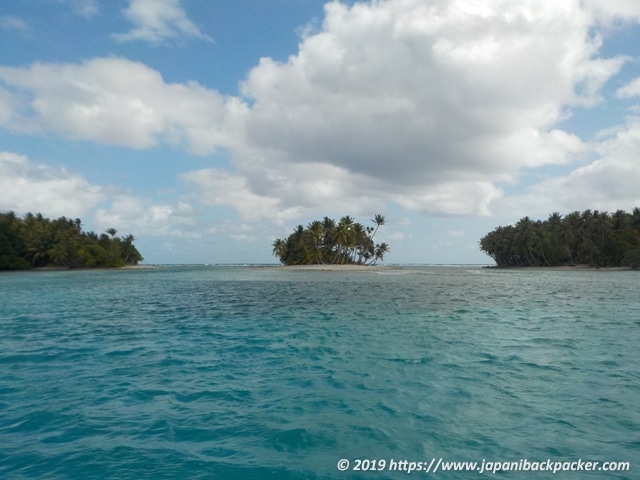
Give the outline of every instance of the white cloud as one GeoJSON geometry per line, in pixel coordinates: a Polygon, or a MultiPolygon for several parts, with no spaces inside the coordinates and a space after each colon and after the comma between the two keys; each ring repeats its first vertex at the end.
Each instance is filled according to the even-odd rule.
{"type": "MultiPolygon", "coordinates": [[[[575,107],[588,108],[601,102],[601,90],[628,59],[599,57],[602,38],[597,32],[599,21],[612,16],[635,19],[634,4],[620,1],[606,7],[604,1],[493,0],[428,2],[421,0],[391,0],[350,5],[328,2],[324,21],[315,34],[307,30],[298,50],[286,63],[263,58],[242,84],[242,98],[225,97],[194,82],[166,84],[158,72],[142,64],[119,58],[98,58],[76,65],[35,64],[27,68],[0,67],[0,125],[17,131],[38,133],[53,131],[70,138],[146,149],[165,142],[199,155],[228,150],[229,169],[212,168],[186,173],[183,178],[204,204],[233,208],[245,219],[269,218],[277,223],[311,215],[349,210],[352,215],[383,212],[388,201],[412,210],[437,215],[488,215],[504,195],[498,185],[503,182],[515,183],[523,172],[546,166],[567,165],[585,158],[590,146],[557,126],[575,107]]],[[[177,1],[133,0],[126,12],[136,29],[119,37],[157,42],[182,36],[203,37],[177,1]]]]}
{"type": "Polygon", "coordinates": [[[638,153],[640,149],[640,117],[629,117],[626,125],[607,139],[591,146],[599,158],[574,170],[565,176],[546,179],[530,187],[526,193],[505,198],[496,203],[495,210],[504,216],[544,215],[554,211],[565,212],[577,210],[591,209],[605,211],[614,211],[620,209],[627,211],[640,204],[640,168],[638,168],[638,153]]]}
{"type": "Polygon", "coordinates": [[[79,175],[61,168],[36,163],[30,160],[25,156],[10,152],[0,152],[0,211],[14,211],[19,214],[30,212],[34,213],[38,212],[44,215],[54,217],[60,216],[75,217],[81,216],[98,203],[104,196],[104,191],[100,186],[92,185],[79,175]]]}
{"type": "Polygon", "coordinates": [[[4,91],[0,88],[0,126],[14,130],[35,133],[53,131],[72,139],[96,141],[100,143],[122,145],[134,148],[150,148],[162,142],[184,147],[193,154],[213,153],[216,147],[230,145],[235,129],[233,124],[245,108],[239,100],[225,97],[194,82],[182,84],[166,84],[158,72],[140,63],[118,58],[98,58],[79,64],[35,64],[27,68],[0,67],[0,84],[6,84],[4,91]]]}
{"type": "Polygon", "coordinates": [[[515,180],[522,169],[571,162],[587,148],[578,137],[554,128],[572,106],[589,106],[598,103],[600,87],[619,70],[625,59],[598,59],[599,38],[591,36],[592,16],[575,2],[511,1],[455,1],[427,4],[418,0],[401,0],[349,6],[334,2],[326,5],[326,18],[320,32],[303,39],[299,53],[283,64],[264,58],[243,84],[243,94],[253,101],[251,114],[246,117],[246,143],[263,153],[265,163],[287,172],[294,166],[322,164],[345,171],[353,178],[363,177],[370,180],[354,182],[364,192],[374,184],[378,195],[409,208],[432,213],[488,214],[489,204],[501,194],[493,182],[515,180]]]}
{"type": "Polygon", "coordinates": [[[257,239],[256,237],[252,235],[242,234],[233,234],[235,235],[230,235],[230,237],[233,241],[237,242],[246,243],[255,243],[257,239]]]}
{"type": "Polygon", "coordinates": [[[616,91],[616,95],[620,98],[629,98],[633,97],[640,96],[640,76],[624,86],[620,88],[616,91]]]}
{"type": "Polygon", "coordinates": [[[5,30],[11,30],[21,32],[25,32],[30,30],[29,26],[22,18],[14,16],[8,15],[0,15],[0,29],[5,30]]]}
{"type": "Polygon", "coordinates": [[[182,175],[182,179],[188,184],[192,185],[198,190],[201,202],[207,205],[229,207],[233,208],[245,219],[253,220],[263,217],[296,217],[299,212],[279,212],[279,206],[280,202],[277,198],[259,195],[253,192],[249,187],[245,178],[219,169],[211,168],[186,173],[182,175]]]}
{"type": "Polygon", "coordinates": [[[585,6],[591,9],[597,16],[599,20],[609,22],[613,20],[640,21],[640,4],[635,0],[582,0],[585,6]]]}
{"type": "Polygon", "coordinates": [[[320,212],[324,215],[359,215],[377,213],[385,211],[385,205],[379,194],[379,183],[365,177],[351,174],[347,171],[336,166],[324,164],[293,164],[279,161],[274,157],[249,160],[243,156],[244,163],[238,165],[239,172],[233,173],[226,170],[210,168],[185,173],[182,177],[185,182],[196,190],[197,194],[203,204],[233,208],[242,218],[254,221],[260,218],[267,218],[276,224],[281,225],[297,218],[307,217],[320,212]]]}
{"type": "Polygon", "coordinates": [[[92,184],[78,174],[59,167],[37,163],[20,154],[0,151],[0,211],[13,211],[20,215],[30,212],[43,214],[48,217],[66,216],[70,218],[80,217],[87,224],[99,231],[114,227],[124,234],[131,233],[148,236],[171,235],[183,238],[192,238],[200,236],[200,232],[195,232],[195,211],[189,203],[178,200],[176,204],[156,203],[150,199],[114,189],[92,184]]]}
{"type": "MultiPolygon", "coordinates": [[[[392,233],[385,236],[385,239],[396,241],[402,241],[411,240],[413,239],[412,235],[401,232],[396,232],[392,233]]],[[[377,242],[377,237],[376,240],[377,242]]]]}
{"type": "Polygon", "coordinates": [[[124,193],[118,193],[112,196],[109,208],[101,208],[95,212],[94,221],[98,228],[103,229],[114,227],[122,231],[133,232],[137,235],[158,236],[171,235],[179,237],[185,237],[193,238],[195,233],[190,230],[194,225],[193,209],[189,203],[179,201],[177,205],[163,204],[156,204],[146,198],[124,193]]]}
{"type": "Polygon", "coordinates": [[[188,17],[182,5],[180,0],[131,0],[129,7],[124,11],[125,17],[136,26],[129,32],[122,34],[113,34],[114,38],[121,41],[143,40],[155,44],[163,43],[170,39],[175,39],[183,37],[191,37],[209,41],[213,40],[202,32],[188,17]]]}
{"type": "Polygon", "coordinates": [[[96,15],[99,11],[99,4],[98,0],[57,0],[61,3],[68,4],[76,15],[82,16],[87,18],[96,15]]]}
{"type": "Polygon", "coordinates": [[[443,182],[432,186],[424,191],[416,189],[412,191],[408,190],[394,194],[391,198],[400,205],[412,210],[434,215],[474,215],[485,216],[490,215],[490,204],[503,196],[502,191],[489,182],[455,182],[447,183],[443,182]]]}

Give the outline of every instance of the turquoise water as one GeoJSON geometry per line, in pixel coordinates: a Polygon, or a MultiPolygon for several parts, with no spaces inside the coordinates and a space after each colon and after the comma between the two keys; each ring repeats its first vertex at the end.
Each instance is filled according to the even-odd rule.
{"type": "Polygon", "coordinates": [[[0,278],[0,479],[221,479],[554,478],[640,479],[640,276],[637,272],[488,270],[474,267],[408,267],[383,273],[302,271],[249,267],[173,267],[156,270],[1,273],[0,278]],[[630,469],[613,472],[450,472],[406,472],[408,463],[433,461],[514,462],[629,462],[630,469]],[[344,473],[336,467],[341,458],[351,462],[344,473]],[[353,471],[357,465],[379,471],[353,471]]]}

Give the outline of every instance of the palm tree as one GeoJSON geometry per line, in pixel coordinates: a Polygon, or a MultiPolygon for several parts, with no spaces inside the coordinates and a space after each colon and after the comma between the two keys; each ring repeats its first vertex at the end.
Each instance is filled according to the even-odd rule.
{"type": "Polygon", "coordinates": [[[516,225],[516,243],[520,253],[530,266],[536,262],[536,258],[533,254],[532,249],[534,239],[533,236],[533,224],[529,217],[525,215],[516,225]]]}
{"type": "Polygon", "coordinates": [[[59,266],[63,266],[67,267],[70,266],[70,255],[69,250],[66,245],[62,242],[58,242],[50,249],[47,252],[52,263],[59,266]]]}
{"type": "Polygon", "coordinates": [[[339,224],[345,225],[349,227],[353,225],[354,223],[354,218],[347,215],[341,218],[338,224],[341,225],[339,224]]]}
{"type": "Polygon", "coordinates": [[[377,231],[380,226],[385,225],[386,221],[385,217],[384,216],[380,214],[376,214],[372,220],[376,225],[376,227],[371,236],[372,240],[375,235],[377,231]]]}
{"type": "Polygon", "coordinates": [[[36,214],[29,213],[22,219],[17,219],[13,213],[5,214],[0,213],[0,243],[7,239],[11,240],[9,245],[0,244],[0,268],[24,268],[45,266],[52,264],[69,267],[116,267],[139,262],[143,258],[133,244],[134,235],[127,235],[123,239],[116,237],[117,230],[109,229],[99,237],[94,232],[84,233],[81,228],[82,224],[80,218],[72,219],[63,216],[54,220],[46,218],[40,213],[36,214]],[[5,219],[9,219],[9,224],[7,228],[5,219]]]}
{"type": "Polygon", "coordinates": [[[534,223],[534,233],[532,245],[533,250],[543,259],[545,265],[549,266],[550,264],[547,258],[545,253],[549,247],[549,242],[550,232],[539,221],[534,223]]]}
{"type": "Polygon", "coordinates": [[[613,228],[616,230],[623,230],[631,226],[632,226],[632,216],[621,210],[618,210],[612,214],[611,217],[613,224],[613,228]]]}
{"type": "Polygon", "coordinates": [[[560,232],[560,240],[566,249],[569,259],[571,265],[575,265],[574,259],[577,252],[578,233],[580,226],[580,212],[575,211],[565,216],[562,222],[560,232]]]}
{"type": "Polygon", "coordinates": [[[323,235],[323,227],[320,221],[317,220],[310,223],[307,227],[305,232],[308,237],[310,242],[313,246],[312,250],[313,252],[312,256],[313,258],[312,263],[323,263],[323,253],[322,249],[323,235]]]}
{"type": "Polygon", "coordinates": [[[283,239],[278,238],[272,243],[273,249],[273,254],[276,256],[284,263],[286,258],[288,249],[287,248],[287,244],[283,239]]]}
{"type": "Polygon", "coordinates": [[[376,244],[374,260],[371,264],[371,265],[375,265],[376,264],[378,260],[383,260],[384,256],[389,250],[389,246],[385,243],[384,242],[377,245],[376,244]]]}
{"type": "Polygon", "coordinates": [[[30,263],[35,267],[46,266],[49,259],[49,250],[53,244],[53,240],[48,223],[38,221],[36,217],[29,217],[25,223],[27,227],[26,232],[26,250],[30,259],[30,263]]]}
{"type": "Polygon", "coordinates": [[[631,220],[633,225],[636,229],[640,230],[640,207],[636,207],[632,209],[631,220]]]}
{"type": "Polygon", "coordinates": [[[557,212],[552,213],[546,221],[533,221],[527,217],[522,218],[515,226],[499,227],[482,238],[479,245],[480,249],[494,259],[499,266],[508,265],[556,265],[581,263],[602,266],[620,266],[627,252],[640,249],[640,209],[636,207],[631,214],[619,210],[612,214],[602,211],[593,210],[575,211],[563,217],[557,212]]]}
{"type": "Polygon", "coordinates": [[[121,257],[125,264],[126,265],[136,264],[143,259],[139,252],[133,244],[135,240],[133,235],[130,234],[125,236],[122,240],[121,247],[121,257]]]}
{"type": "Polygon", "coordinates": [[[353,219],[348,216],[344,216],[338,223],[337,228],[336,241],[338,245],[339,253],[339,262],[342,264],[349,263],[351,247],[355,245],[352,229],[353,225],[353,219]]]}
{"type": "Polygon", "coordinates": [[[362,264],[364,256],[368,253],[369,247],[373,245],[372,237],[368,236],[368,230],[365,229],[362,224],[356,223],[353,228],[354,243],[352,260],[358,264],[362,264]]]}
{"type": "MultiPolygon", "coordinates": [[[[328,217],[324,217],[322,221],[314,221],[309,223],[305,229],[301,224],[285,239],[276,239],[273,243],[273,252],[284,265],[325,263],[336,264],[361,264],[366,263],[375,256],[376,250],[380,245],[374,245],[372,238],[373,228],[366,228],[349,216],[343,216],[338,223],[328,217]]],[[[379,260],[388,250],[388,245],[383,244],[382,250],[378,250],[379,260]]],[[[384,224],[384,216],[375,216],[378,226],[384,224]]]]}
{"type": "Polygon", "coordinates": [[[322,250],[314,248],[306,249],[306,253],[305,264],[320,264],[324,263],[323,260],[323,254],[322,250]]]}

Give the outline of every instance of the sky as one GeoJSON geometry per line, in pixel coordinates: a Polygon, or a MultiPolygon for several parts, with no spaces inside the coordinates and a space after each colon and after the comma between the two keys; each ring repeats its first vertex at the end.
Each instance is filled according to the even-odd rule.
{"type": "Polygon", "coordinates": [[[388,220],[375,237],[391,245],[384,264],[489,264],[493,261],[478,250],[479,239],[499,225],[513,224],[524,216],[545,220],[551,212],[631,210],[640,204],[640,3],[636,0],[401,0],[339,1],[301,0],[0,0],[0,210],[82,219],[84,229],[100,233],[113,226],[122,235],[133,234],[146,263],[276,263],[271,243],[313,220],[348,215],[367,226],[376,213],[388,220]]]}

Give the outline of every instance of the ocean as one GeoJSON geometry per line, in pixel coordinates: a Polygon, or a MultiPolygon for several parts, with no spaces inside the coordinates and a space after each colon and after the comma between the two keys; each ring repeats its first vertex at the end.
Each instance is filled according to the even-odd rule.
{"type": "Polygon", "coordinates": [[[629,271],[498,270],[469,266],[409,266],[372,271],[334,272],[248,266],[178,266],[145,270],[0,273],[0,479],[385,479],[408,478],[459,479],[493,478],[516,479],[640,479],[640,273],[629,271]]]}

